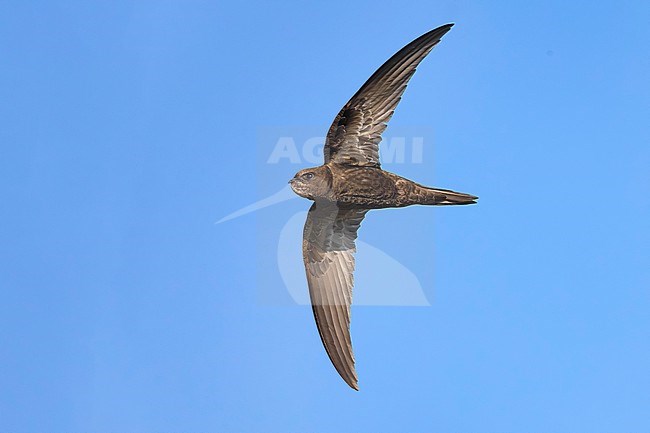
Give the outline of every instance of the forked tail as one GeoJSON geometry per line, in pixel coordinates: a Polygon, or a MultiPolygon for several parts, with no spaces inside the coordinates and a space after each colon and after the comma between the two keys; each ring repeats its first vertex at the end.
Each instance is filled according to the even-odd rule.
{"type": "Polygon", "coordinates": [[[433,205],[460,205],[475,204],[479,197],[473,195],[442,189],[425,187],[420,185],[412,193],[412,195],[415,200],[414,204],[433,205]]]}

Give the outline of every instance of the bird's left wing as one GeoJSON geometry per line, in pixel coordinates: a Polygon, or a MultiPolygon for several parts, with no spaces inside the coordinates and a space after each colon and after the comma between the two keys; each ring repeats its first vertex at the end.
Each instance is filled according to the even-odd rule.
{"type": "Polygon", "coordinates": [[[312,305],[314,315],[321,339],[331,361],[338,372],[348,385],[358,390],[354,359],[350,335],[350,309],[352,298],[355,244],[358,229],[367,209],[343,208],[329,202],[315,202],[309,210],[303,234],[303,257],[312,305]]]}
{"type": "Polygon", "coordinates": [[[447,24],[430,31],[411,42],[395,54],[376,71],[339,112],[328,132],[324,150],[325,163],[332,161],[336,163],[357,166],[379,167],[379,146],[381,136],[387,125],[406,88],[408,82],[419,64],[440,40],[451,28],[454,24],[447,24]]]}

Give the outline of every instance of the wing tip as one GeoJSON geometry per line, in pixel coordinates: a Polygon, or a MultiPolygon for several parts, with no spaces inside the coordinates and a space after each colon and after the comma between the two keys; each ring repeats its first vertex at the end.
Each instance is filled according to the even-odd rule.
{"type": "Polygon", "coordinates": [[[444,36],[455,24],[456,23],[450,22],[452,23],[443,24],[445,25],[440,26],[432,31],[433,32],[437,31],[441,31],[442,33],[440,37],[444,36]]]}
{"type": "MultiPolygon", "coordinates": [[[[354,364],[354,359],[351,364],[343,364],[339,362],[335,362],[330,355],[330,358],[335,368],[340,376],[347,385],[356,391],[359,391],[358,378],[354,364]]],[[[349,353],[352,354],[352,352],[349,353]]]]}
{"type": "Polygon", "coordinates": [[[356,373],[353,368],[351,376],[344,376],[342,373],[341,376],[348,386],[356,391],[359,391],[358,381],[356,373]]]}

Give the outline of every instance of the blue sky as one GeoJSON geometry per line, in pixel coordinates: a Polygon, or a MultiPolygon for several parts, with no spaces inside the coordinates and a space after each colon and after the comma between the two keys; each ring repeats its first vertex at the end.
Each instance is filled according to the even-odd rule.
{"type": "MultiPolygon", "coordinates": [[[[0,3],[0,198],[0,431],[13,432],[473,432],[648,432],[650,399],[650,197],[650,35],[648,2],[478,1],[228,3],[189,1],[7,1],[0,3]],[[324,132],[338,110],[381,63],[414,37],[449,21],[457,24],[418,69],[387,131],[428,130],[421,163],[387,163],[384,168],[426,184],[473,193],[481,198],[478,206],[440,209],[419,207],[370,213],[360,231],[360,239],[406,267],[417,279],[431,306],[360,306],[353,309],[352,333],[362,391],[352,392],[339,378],[323,352],[309,308],[292,302],[276,265],[281,227],[310,203],[296,198],[220,224],[214,221],[280,190],[305,163],[266,165],[271,150],[263,130],[324,132]]],[[[359,272],[371,276],[380,266],[359,256],[359,272]]],[[[397,275],[378,282],[399,292],[404,281],[397,275]]]]}

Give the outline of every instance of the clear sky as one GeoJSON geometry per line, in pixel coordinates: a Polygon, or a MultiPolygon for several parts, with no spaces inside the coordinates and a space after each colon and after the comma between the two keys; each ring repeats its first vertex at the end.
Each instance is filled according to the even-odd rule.
{"type": "Polygon", "coordinates": [[[596,2],[579,1],[241,2],[157,1],[2,1],[0,9],[0,432],[161,432],[514,432],[650,432],[650,30],[648,1],[596,2]],[[423,183],[480,195],[479,205],[455,208],[415,208],[370,212],[360,231],[358,293],[378,305],[353,307],[352,331],[361,391],[355,393],[340,380],[323,351],[309,307],[298,304],[307,292],[298,255],[302,213],[310,203],[294,198],[215,225],[221,218],[280,191],[296,170],[313,164],[313,138],[322,137],[337,111],[380,64],[410,40],[448,21],[457,23],[416,72],[387,132],[406,139],[406,160],[386,161],[385,168],[423,183]],[[268,162],[280,137],[293,138],[299,158],[285,158],[276,164],[268,162]],[[423,139],[421,158],[412,158],[418,137],[423,139]]]}

